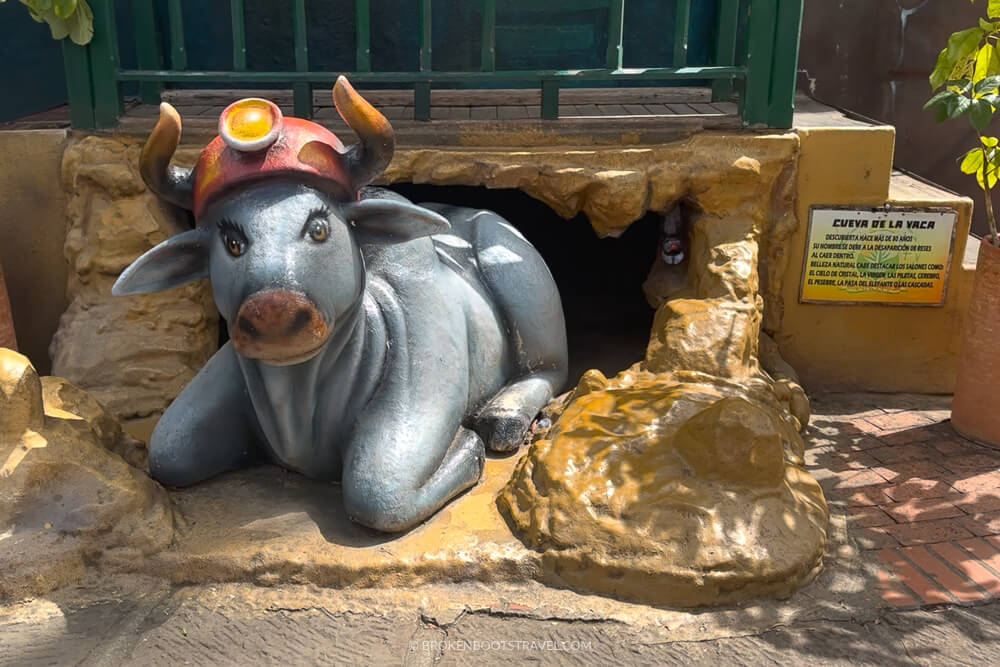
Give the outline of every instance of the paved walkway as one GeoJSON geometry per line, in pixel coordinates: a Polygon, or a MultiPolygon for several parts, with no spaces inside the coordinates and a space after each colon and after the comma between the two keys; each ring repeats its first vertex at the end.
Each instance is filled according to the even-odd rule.
{"type": "Polygon", "coordinates": [[[807,465],[824,486],[833,513],[825,571],[788,601],[765,600],[732,608],[691,613],[653,608],[532,585],[468,583],[409,588],[335,589],[310,586],[260,586],[233,584],[170,587],[163,579],[128,575],[91,579],[39,598],[0,606],[0,665],[113,665],[390,664],[423,665],[508,664],[512,661],[560,665],[653,664],[736,665],[1000,665],[1000,470],[1000,452],[957,438],[947,421],[949,402],[945,397],[852,394],[813,396],[814,414],[807,435],[807,465]]]}
{"type": "Polygon", "coordinates": [[[969,604],[1000,596],[1000,451],[960,438],[949,425],[948,398],[887,395],[853,395],[816,396],[813,400],[814,413],[807,439],[807,465],[824,487],[832,507],[848,513],[848,531],[860,548],[872,550],[883,567],[879,574],[883,597],[891,606],[905,608],[946,603],[969,604]]]}

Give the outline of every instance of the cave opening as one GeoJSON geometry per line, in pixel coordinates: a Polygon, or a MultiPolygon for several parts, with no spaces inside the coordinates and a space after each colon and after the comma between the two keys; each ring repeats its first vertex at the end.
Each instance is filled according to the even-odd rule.
{"type": "Polygon", "coordinates": [[[663,221],[662,215],[650,213],[635,222],[618,238],[599,238],[584,214],[565,220],[544,203],[519,190],[464,186],[446,186],[404,183],[388,187],[416,203],[435,202],[492,210],[510,222],[537,248],[548,265],[560,292],[567,325],[571,389],[586,370],[594,367],[610,377],[644,357],[654,314],[644,295],[642,286],[657,255],[663,221]]]}

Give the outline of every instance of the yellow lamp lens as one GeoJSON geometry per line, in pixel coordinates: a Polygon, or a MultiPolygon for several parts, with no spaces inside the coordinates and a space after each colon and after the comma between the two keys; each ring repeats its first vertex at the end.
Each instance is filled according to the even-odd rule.
{"type": "Polygon", "coordinates": [[[235,102],[224,110],[219,121],[219,134],[228,146],[239,151],[249,152],[261,150],[269,146],[277,139],[282,123],[282,115],[280,109],[271,102],[260,98],[247,98],[235,102]]]}
{"type": "Polygon", "coordinates": [[[236,139],[242,141],[252,141],[266,136],[273,126],[273,121],[270,108],[265,104],[247,101],[232,110],[227,124],[230,134],[236,139]]]}

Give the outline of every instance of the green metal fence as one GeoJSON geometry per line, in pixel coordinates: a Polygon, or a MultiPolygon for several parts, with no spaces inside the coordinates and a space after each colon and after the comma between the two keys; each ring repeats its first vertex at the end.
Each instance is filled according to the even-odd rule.
{"type": "Polygon", "coordinates": [[[599,0],[609,13],[608,44],[605,67],[597,69],[512,71],[496,69],[496,0],[481,0],[481,71],[434,71],[431,49],[431,0],[419,0],[419,71],[372,71],[370,50],[372,26],[370,0],[355,0],[355,69],[351,72],[317,71],[309,69],[306,0],[291,0],[295,71],[248,71],[243,0],[231,0],[232,69],[224,71],[197,71],[188,69],[181,0],[166,0],[167,6],[170,69],[164,69],[164,59],[158,48],[156,16],[152,0],[133,0],[130,4],[136,48],[137,69],[121,68],[113,0],[90,0],[95,22],[93,42],[84,47],[62,41],[72,126],[81,129],[114,128],[123,110],[121,83],[138,82],[140,99],[146,103],[157,103],[163,85],[188,83],[292,85],[295,115],[312,116],[312,85],[331,85],[338,75],[346,74],[354,84],[396,84],[414,89],[414,119],[430,120],[431,88],[435,85],[498,83],[510,86],[533,82],[541,89],[541,119],[558,119],[560,86],[568,82],[654,81],[711,80],[714,101],[737,99],[744,124],[783,128],[791,127],[803,0],[718,0],[713,65],[689,66],[687,60],[692,0],[676,0],[673,61],[662,67],[622,68],[624,0],[599,0]]]}

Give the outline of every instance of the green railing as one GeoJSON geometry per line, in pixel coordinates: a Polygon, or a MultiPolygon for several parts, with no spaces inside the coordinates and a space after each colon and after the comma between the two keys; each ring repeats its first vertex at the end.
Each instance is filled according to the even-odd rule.
{"type": "Polygon", "coordinates": [[[348,72],[310,70],[305,0],[291,0],[295,71],[248,71],[243,0],[230,0],[233,53],[231,71],[196,71],[188,69],[181,0],[166,0],[170,69],[166,69],[159,49],[153,0],[133,0],[130,4],[135,36],[137,68],[121,68],[113,0],[89,0],[94,13],[94,39],[85,48],[63,40],[72,126],[81,129],[113,128],[123,111],[122,82],[137,82],[143,103],[157,103],[164,84],[271,84],[292,86],[295,116],[310,117],[313,110],[312,85],[331,85],[339,74],[346,74],[354,84],[397,84],[414,89],[414,119],[430,120],[431,87],[437,85],[492,83],[523,86],[525,81],[535,82],[541,91],[540,118],[558,119],[560,86],[568,82],[657,81],[711,80],[713,101],[737,99],[742,120],[747,126],[791,127],[803,0],[718,0],[713,65],[689,66],[687,61],[692,0],[676,0],[673,60],[667,67],[622,68],[624,0],[604,0],[608,13],[608,45],[603,69],[513,71],[496,69],[496,0],[481,0],[481,71],[435,71],[432,66],[431,39],[431,0],[419,0],[419,71],[392,72],[372,71],[370,50],[372,26],[370,0],[355,0],[355,70],[348,72]]]}

